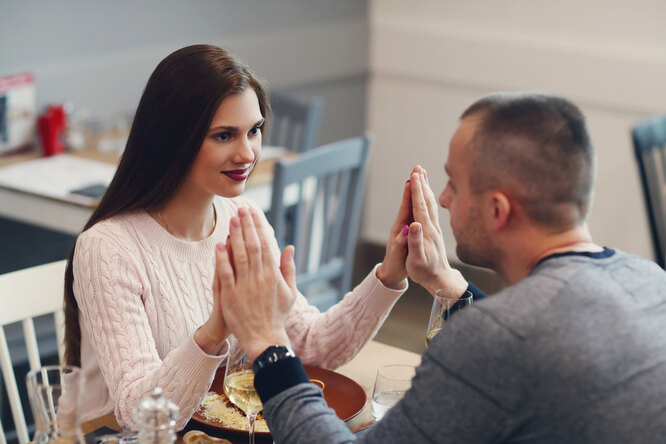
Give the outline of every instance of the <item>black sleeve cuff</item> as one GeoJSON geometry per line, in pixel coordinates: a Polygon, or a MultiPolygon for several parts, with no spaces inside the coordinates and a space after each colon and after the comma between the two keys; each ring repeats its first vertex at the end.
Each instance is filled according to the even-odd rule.
{"type": "Polygon", "coordinates": [[[299,357],[292,357],[294,358],[283,359],[261,369],[255,374],[254,385],[260,398],[264,404],[274,396],[289,388],[301,383],[310,382],[299,357]]]}
{"type": "MultiPolygon", "coordinates": [[[[468,282],[468,286],[466,292],[469,291],[472,295],[472,302],[476,302],[485,298],[488,296],[470,282],[468,282]]],[[[449,310],[448,315],[453,315],[465,307],[462,305],[456,304],[449,310]]]]}
{"type": "Polygon", "coordinates": [[[471,282],[468,282],[468,286],[467,291],[470,291],[473,295],[473,301],[476,301],[487,298],[488,296],[471,282]]]}

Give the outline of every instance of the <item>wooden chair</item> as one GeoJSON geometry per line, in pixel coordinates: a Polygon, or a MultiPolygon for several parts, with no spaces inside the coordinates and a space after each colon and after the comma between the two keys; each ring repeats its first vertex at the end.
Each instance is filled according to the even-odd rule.
{"type": "Polygon", "coordinates": [[[652,117],[639,123],[632,131],[633,145],[639,168],[654,248],[656,261],[662,268],[666,269],[666,114],[652,117]]]}
{"type": "Polygon", "coordinates": [[[329,144],[307,152],[295,158],[278,160],[275,165],[271,208],[267,216],[275,231],[276,237],[281,248],[291,244],[295,245],[297,282],[299,288],[312,304],[323,310],[338,301],[351,287],[354,256],[364,195],[371,139],[368,135],[329,144]],[[295,200],[296,204],[286,204],[295,200]]]}
{"type": "MultiPolygon", "coordinates": [[[[0,275],[0,296],[4,298],[3,307],[0,313],[0,360],[2,375],[8,396],[19,442],[23,444],[30,441],[23,408],[30,408],[22,405],[21,400],[5,331],[5,325],[21,322],[31,370],[42,367],[33,318],[52,313],[55,317],[59,360],[63,357],[64,317],[62,310],[66,260],[51,263],[0,275]]],[[[5,432],[0,424],[0,444],[6,444],[5,432]]]]}
{"type": "Polygon", "coordinates": [[[323,98],[317,97],[307,100],[300,100],[274,92],[271,96],[271,117],[268,128],[263,140],[265,144],[282,147],[294,152],[304,152],[314,148],[317,144],[321,120],[323,113],[323,98]]]}

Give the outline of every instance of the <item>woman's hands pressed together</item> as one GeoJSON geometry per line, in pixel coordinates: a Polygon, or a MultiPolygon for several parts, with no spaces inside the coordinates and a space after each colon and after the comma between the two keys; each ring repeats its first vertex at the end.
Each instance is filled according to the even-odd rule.
{"type": "Polygon", "coordinates": [[[297,294],[296,284],[293,246],[288,246],[282,253],[279,265],[271,247],[272,235],[265,217],[254,209],[240,208],[237,216],[230,220],[230,235],[226,245],[218,244],[216,251],[216,280],[219,284],[219,292],[216,296],[224,308],[222,312],[226,324],[236,337],[250,359],[253,360],[270,345],[289,345],[289,340],[284,325],[297,294]]]}

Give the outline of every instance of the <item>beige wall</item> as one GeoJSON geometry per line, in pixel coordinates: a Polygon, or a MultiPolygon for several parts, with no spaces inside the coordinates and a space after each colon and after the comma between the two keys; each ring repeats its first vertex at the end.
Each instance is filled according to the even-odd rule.
{"type": "MultiPolygon", "coordinates": [[[[561,94],[575,101],[587,115],[591,134],[596,146],[599,166],[595,200],[589,222],[597,242],[651,258],[652,250],[637,170],[633,156],[629,132],[632,125],[649,114],[666,111],[666,28],[662,25],[666,12],[666,1],[505,1],[484,0],[475,2],[375,0],[370,2],[370,78],[367,124],[377,137],[370,174],[363,236],[372,242],[385,242],[404,183],[412,165],[419,163],[427,166],[432,184],[438,194],[444,185],[443,164],[447,154],[449,140],[461,111],[480,95],[497,90],[540,90],[561,94]]],[[[448,214],[442,209],[440,214],[450,255],[454,255],[454,241],[448,226],[448,214]]]]}

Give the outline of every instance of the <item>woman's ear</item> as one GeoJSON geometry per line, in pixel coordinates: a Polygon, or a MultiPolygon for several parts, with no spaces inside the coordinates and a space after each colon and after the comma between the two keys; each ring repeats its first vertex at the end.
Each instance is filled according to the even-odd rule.
{"type": "Polygon", "coordinates": [[[499,232],[506,227],[512,214],[513,207],[510,200],[506,194],[500,191],[494,191],[489,195],[490,213],[490,229],[494,232],[499,232]]]}

